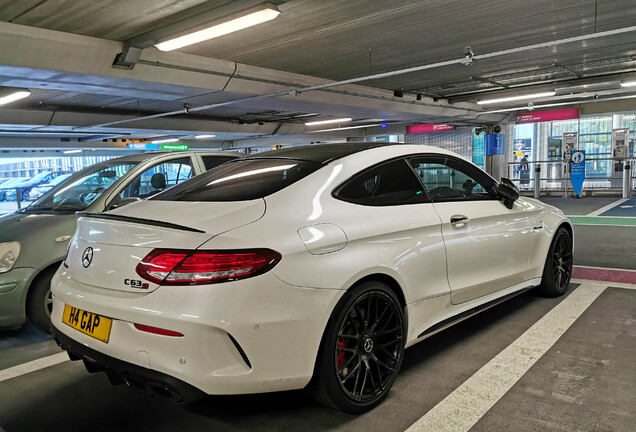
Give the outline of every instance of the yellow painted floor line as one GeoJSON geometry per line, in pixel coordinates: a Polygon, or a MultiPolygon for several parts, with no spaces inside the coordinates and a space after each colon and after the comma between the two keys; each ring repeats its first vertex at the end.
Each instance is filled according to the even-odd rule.
{"type": "Polygon", "coordinates": [[[69,360],[68,354],[65,351],[57,354],[52,355],[35,360],[22,364],[11,367],[6,369],[0,370],[0,382],[23,375],[61,363],[69,360]]]}
{"type": "Polygon", "coordinates": [[[606,288],[607,284],[583,283],[579,287],[517,339],[411,426],[406,432],[465,432],[469,430],[553,345],[606,288]]]}

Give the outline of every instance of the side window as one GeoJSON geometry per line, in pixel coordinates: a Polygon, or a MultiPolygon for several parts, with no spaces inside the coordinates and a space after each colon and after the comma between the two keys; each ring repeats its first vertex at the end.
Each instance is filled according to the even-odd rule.
{"type": "Polygon", "coordinates": [[[399,159],[373,167],[354,176],[334,192],[334,197],[350,202],[363,205],[376,206],[397,205],[427,202],[428,200],[421,184],[404,159],[399,159]]]}
{"type": "Polygon", "coordinates": [[[422,157],[410,159],[411,165],[421,180],[432,202],[496,199],[493,180],[473,166],[453,158],[439,157],[422,157]]]}
{"type": "Polygon", "coordinates": [[[202,156],[202,158],[205,168],[206,171],[210,170],[230,160],[235,159],[234,157],[217,156],[213,156],[209,155],[211,156],[202,156]]]}
{"type": "Polygon", "coordinates": [[[190,158],[181,158],[183,159],[172,160],[153,166],[135,177],[130,182],[120,194],[120,199],[132,197],[147,198],[168,188],[184,181],[192,177],[192,168],[190,158]]]}

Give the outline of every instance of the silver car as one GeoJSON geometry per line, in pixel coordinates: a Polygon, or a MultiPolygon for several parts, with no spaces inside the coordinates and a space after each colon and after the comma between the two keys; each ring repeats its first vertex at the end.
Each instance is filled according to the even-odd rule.
{"type": "Polygon", "coordinates": [[[0,328],[13,328],[21,326],[28,316],[35,326],[45,332],[49,332],[51,307],[50,280],[64,258],[68,243],[75,230],[78,211],[104,212],[152,195],[239,156],[228,152],[183,151],[183,152],[141,154],[117,158],[88,167],[74,174],[27,207],[14,213],[0,217],[0,328]]]}

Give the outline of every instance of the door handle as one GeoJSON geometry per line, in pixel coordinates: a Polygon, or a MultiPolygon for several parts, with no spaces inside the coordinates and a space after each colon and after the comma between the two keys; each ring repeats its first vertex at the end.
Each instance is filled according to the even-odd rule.
{"type": "Polygon", "coordinates": [[[468,221],[468,217],[461,215],[452,215],[450,219],[450,223],[453,225],[462,224],[462,225],[467,223],[468,221]]]}

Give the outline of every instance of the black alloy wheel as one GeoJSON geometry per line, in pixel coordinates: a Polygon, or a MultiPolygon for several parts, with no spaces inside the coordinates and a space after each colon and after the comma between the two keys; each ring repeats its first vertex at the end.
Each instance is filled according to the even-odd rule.
{"type": "Polygon", "coordinates": [[[343,297],[324,338],[317,371],[316,382],[317,398],[322,402],[346,412],[359,413],[371,409],[382,401],[395,380],[402,362],[406,334],[402,307],[395,295],[386,285],[375,281],[370,281],[355,288],[343,297]]]}
{"type": "Polygon", "coordinates": [[[540,289],[543,294],[552,297],[561,295],[566,292],[572,275],[573,258],[572,245],[572,238],[569,232],[564,227],[560,227],[556,232],[549,250],[545,265],[540,289]]]}

